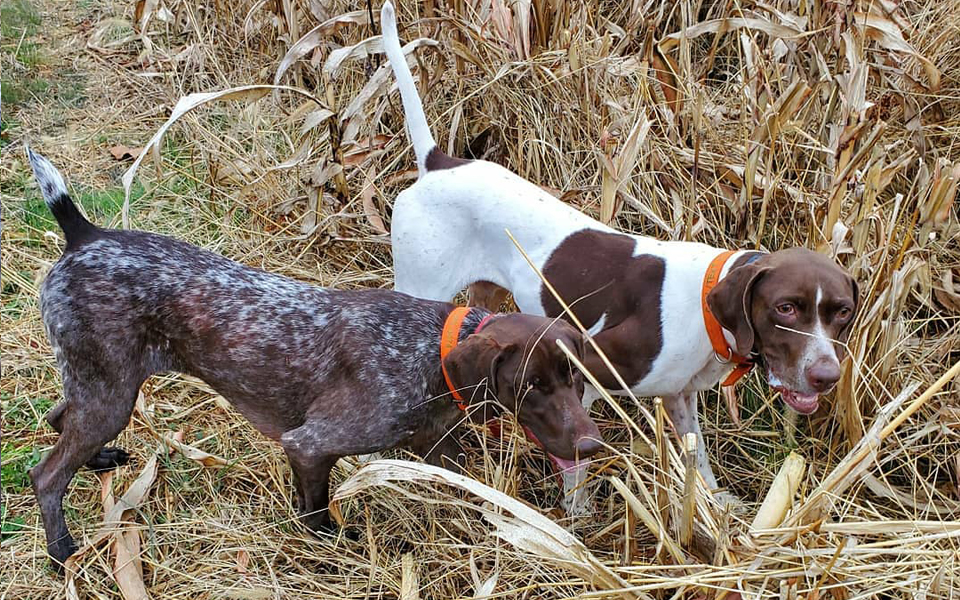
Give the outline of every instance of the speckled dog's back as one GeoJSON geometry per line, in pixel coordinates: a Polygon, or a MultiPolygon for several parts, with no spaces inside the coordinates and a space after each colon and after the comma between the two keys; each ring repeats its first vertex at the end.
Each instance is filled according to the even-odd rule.
{"type": "MultiPolygon", "coordinates": [[[[61,563],[76,549],[63,517],[62,498],[71,479],[82,464],[99,469],[115,467],[129,458],[121,449],[105,447],[127,425],[141,384],[152,374],[175,370],[201,378],[234,405],[261,433],[280,442],[292,466],[301,518],[314,531],[328,528],[329,471],[338,458],[406,445],[434,464],[454,464],[461,450],[449,433],[464,416],[450,398],[438,355],[440,334],[454,306],[383,290],[343,291],[320,288],[249,267],[168,237],[143,232],[100,229],[85,219],[69,197],[61,175],[44,157],[28,153],[46,202],[64,231],[67,244],[63,257],[53,266],[41,289],[41,314],[63,378],[64,400],[47,415],[48,422],[61,434],[56,446],[30,473],[43,517],[49,555],[61,563]]],[[[456,388],[490,387],[503,406],[531,428],[551,453],[570,458],[589,455],[599,450],[599,431],[578,403],[583,386],[554,341],[562,338],[569,347],[583,351],[577,331],[565,323],[527,315],[502,315],[479,324],[490,313],[473,309],[460,330],[459,345],[442,361],[456,388]]]]}
{"type": "MultiPolygon", "coordinates": [[[[235,263],[220,256],[167,237],[136,231],[101,230],[100,234],[64,256],[53,268],[41,288],[41,309],[47,332],[62,367],[72,370],[86,357],[95,356],[140,367],[128,375],[139,383],[151,373],[176,370],[201,378],[237,405],[238,409],[264,434],[275,439],[303,423],[302,407],[311,403],[321,392],[329,393],[334,379],[363,380],[365,402],[376,402],[378,418],[388,421],[394,411],[407,412],[413,399],[427,395],[425,367],[438,370],[433,332],[442,327],[444,303],[417,300],[405,295],[381,290],[345,291],[320,288],[235,263]],[[285,397],[287,412],[275,405],[261,406],[261,398],[285,397]],[[402,373],[417,389],[398,389],[397,374],[402,373]]],[[[368,417],[360,417],[345,404],[343,408],[354,440],[368,417]]],[[[347,398],[328,398],[325,403],[351,401],[347,398]]],[[[337,390],[347,382],[336,381],[337,390]]]]}

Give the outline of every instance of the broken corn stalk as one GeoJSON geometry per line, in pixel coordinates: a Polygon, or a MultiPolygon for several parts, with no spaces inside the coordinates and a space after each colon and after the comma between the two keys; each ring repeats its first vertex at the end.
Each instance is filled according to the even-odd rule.
{"type": "Polygon", "coordinates": [[[805,470],[805,462],[802,456],[792,451],[785,460],[766,495],[751,525],[751,532],[763,529],[775,528],[782,522],[789,508],[798,489],[805,470]]]}

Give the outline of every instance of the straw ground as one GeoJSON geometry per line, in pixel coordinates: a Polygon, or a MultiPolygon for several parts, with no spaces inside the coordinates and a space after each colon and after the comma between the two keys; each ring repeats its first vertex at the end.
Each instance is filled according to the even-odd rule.
{"type": "Polygon", "coordinates": [[[815,416],[791,423],[775,395],[754,375],[736,390],[738,414],[720,392],[705,397],[707,439],[721,480],[745,501],[744,515],[722,514],[699,488],[686,497],[684,458],[652,399],[608,401],[596,414],[610,448],[595,470],[595,518],[569,521],[556,511],[557,488],[541,455],[512,433],[499,442],[469,429],[470,473],[488,488],[404,464],[382,463],[358,473],[356,460],[340,461],[334,483],[342,485],[337,509],[360,539],[314,540],[297,523],[290,505],[291,477],[281,454],[201,382],[174,375],[149,380],[131,424],[118,441],[135,459],[111,477],[78,476],[66,501],[70,527],[86,547],[72,566],[67,588],[45,565],[42,530],[26,473],[56,438],[41,416],[60,399],[58,376],[38,315],[37,288],[63,244],[22,159],[26,140],[60,165],[85,211],[96,223],[168,233],[252,265],[325,286],[390,287],[388,235],[392,199],[415,174],[392,77],[377,51],[376,5],[329,2],[220,2],[84,0],[69,5],[39,0],[11,0],[2,6],[2,361],[2,524],[0,597],[194,598],[403,597],[719,597],[950,598],[960,593],[960,407],[956,376],[936,381],[960,359],[960,250],[955,199],[960,169],[960,1],[748,2],[402,2],[398,8],[403,41],[417,41],[415,69],[435,135],[452,153],[496,160],[621,230],[736,248],[811,247],[835,255],[860,281],[862,309],[849,343],[853,354],[838,390],[815,416]],[[804,456],[807,465],[784,526],[751,532],[749,522],[790,449],[804,456]],[[174,112],[182,113],[149,150],[125,191],[121,176],[174,112]],[[276,83],[284,88],[249,87],[220,98],[188,95],[276,83]],[[895,418],[919,396],[908,419],[895,418]]]}

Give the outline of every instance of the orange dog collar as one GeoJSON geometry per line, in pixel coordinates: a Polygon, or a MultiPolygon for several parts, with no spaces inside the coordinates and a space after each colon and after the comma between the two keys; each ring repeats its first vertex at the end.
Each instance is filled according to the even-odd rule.
{"type": "Polygon", "coordinates": [[[712,260],[704,276],[701,299],[704,320],[709,339],[718,358],[726,362],[734,363],[735,367],[721,385],[730,386],[734,384],[753,368],[754,364],[749,358],[736,354],[727,342],[723,334],[722,327],[710,310],[707,301],[708,294],[719,282],[721,271],[728,260],[736,251],[725,251],[712,260]]]}
{"type": "MultiPolygon", "coordinates": [[[[463,397],[455,387],[444,364],[444,360],[458,343],[464,320],[471,311],[470,307],[455,307],[448,316],[443,327],[440,344],[440,355],[441,369],[447,386],[452,396],[457,401],[457,405],[462,411],[467,411],[467,404],[463,397]]],[[[473,333],[479,332],[489,321],[495,315],[490,314],[483,317],[473,333]]]]}

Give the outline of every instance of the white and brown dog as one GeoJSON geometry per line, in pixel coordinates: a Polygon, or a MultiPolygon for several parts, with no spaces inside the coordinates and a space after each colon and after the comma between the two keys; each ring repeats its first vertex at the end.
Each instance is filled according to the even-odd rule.
{"type": "MultiPolygon", "coordinates": [[[[393,6],[387,1],[382,10],[384,46],[397,79],[419,171],[419,180],[399,195],[394,203],[392,235],[396,290],[424,298],[447,301],[468,285],[472,303],[495,308],[509,289],[522,312],[550,316],[562,315],[560,306],[507,237],[508,229],[581,321],[637,396],[660,396],[679,435],[694,431],[699,438],[698,468],[709,488],[718,487],[703,444],[697,411],[698,392],[733,380],[756,362],[787,405],[803,415],[817,411],[819,395],[829,392],[840,378],[844,347],[858,303],[857,283],[827,257],[798,247],[768,254],[749,251],[729,252],[698,243],[660,241],[647,237],[622,234],[575,210],[507,169],[489,162],[448,157],[438,148],[432,136],[407,63],[401,51],[393,6]]],[[[614,394],[620,386],[589,345],[585,365],[614,394]]],[[[565,475],[568,491],[582,478],[582,469],[569,468],[565,475]]],[[[599,395],[589,385],[583,401],[587,408],[599,395]]],[[[584,508],[568,494],[564,503],[568,510],[584,508]]]]}

